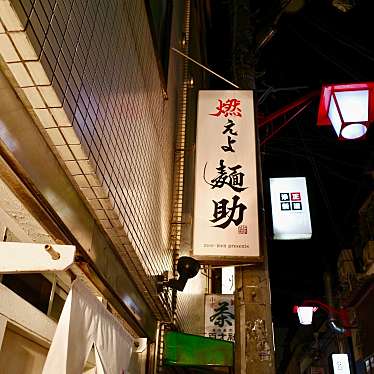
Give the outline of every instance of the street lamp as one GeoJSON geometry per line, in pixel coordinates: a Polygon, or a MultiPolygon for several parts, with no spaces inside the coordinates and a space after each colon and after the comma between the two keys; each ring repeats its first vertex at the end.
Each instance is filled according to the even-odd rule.
{"type": "Polygon", "coordinates": [[[319,106],[317,123],[319,126],[332,125],[339,139],[357,139],[363,137],[366,133],[369,125],[374,119],[374,96],[373,92],[374,86],[374,82],[369,82],[365,83],[324,85],[322,89],[319,106]]]}
{"type": "Polygon", "coordinates": [[[318,310],[318,307],[308,306],[294,306],[294,313],[297,313],[298,315],[299,320],[300,324],[305,325],[311,325],[312,323],[313,313],[318,310]]]}
{"type": "Polygon", "coordinates": [[[304,325],[310,325],[312,322],[313,313],[318,310],[318,307],[327,312],[331,316],[329,320],[330,325],[334,331],[340,334],[344,334],[346,336],[351,336],[350,329],[353,327],[349,325],[348,311],[345,309],[337,309],[333,307],[318,300],[305,300],[302,304],[302,306],[294,306],[293,312],[298,314],[299,322],[304,325]],[[337,325],[335,321],[337,319],[343,323],[341,327],[337,325]]]}
{"type": "MultiPolygon", "coordinates": [[[[370,122],[374,121],[374,93],[373,95],[374,82],[366,82],[364,83],[340,84],[323,85],[321,93],[317,124],[318,126],[332,125],[339,139],[346,139],[350,140],[362,138],[366,133],[370,122]]],[[[261,146],[269,140],[281,129],[308,107],[312,98],[319,94],[315,92],[311,92],[305,96],[267,116],[257,121],[259,128],[272,122],[297,107],[302,105],[302,107],[281,125],[270,132],[265,139],[261,141],[261,146]]],[[[226,79],[187,55],[175,48],[170,49],[229,84],[237,89],[241,89],[238,85],[226,79]]],[[[263,97],[271,91],[266,90],[263,97]]],[[[346,0],[347,4],[352,0],[346,0]]]]}
{"type": "Polygon", "coordinates": [[[318,300],[305,300],[302,304],[302,306],[294,306],[293,311],[298,314],[300,323],[303,324],[311,324],[313,313],[319,309],[321,309],[328,313],[330,326],[337,335],[337,339],[340,353],[331,355],[333,365],[334,373],[348,374],[351,372],[350,368],[348,355],[350,356],[352,361],[352,372],[355,373],[354,362],[355,362],[351,336],[351,330],[353,326],[349,325],[348,311],[345,308],[337,309],[318,300]],[[347,339],[349,354],[344,354],[344,347],[341,340],[338,337],[344,335],[347,339]],[[340,320],[341,326],[336,325],[336,320],[340,320]]]}
{"type": "Polygon", "coordinates": [[[340,140],[346,139],[351,140],[362,138],[366,133],[370,123],[374,121],[374,82],[368,82],[364,83],[323,85],[322,91],[314,91],[279,109],[275,112],[265,117],[258,120],[258,127],[261,128],[266,125],[274,123],[277,119],[282,119],[284,122],[273,128],[261,142],[262,145],[269,141],[276,134],[304,111],[316,97],[320,96],[317,123],[318,126],[332,126],[340,140]],[[285,114],[289,114],[289,118],[285,119],[285,114]]]}

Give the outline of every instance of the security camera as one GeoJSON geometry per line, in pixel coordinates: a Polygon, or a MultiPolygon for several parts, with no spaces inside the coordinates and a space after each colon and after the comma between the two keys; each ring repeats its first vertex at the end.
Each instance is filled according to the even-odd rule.
{"type": "Polygon", "coordinates": [[[179,291],[183,291],[188,280],[189,279],[195,277],[198,273],[200,269],[200,263],[196,260],[191,257],[183,256],[178,259],[177,270],[179,274],[179,279],[173,279],[166,281],[162,282],[162,286],[165,287],[165,286],[179,291]]]}

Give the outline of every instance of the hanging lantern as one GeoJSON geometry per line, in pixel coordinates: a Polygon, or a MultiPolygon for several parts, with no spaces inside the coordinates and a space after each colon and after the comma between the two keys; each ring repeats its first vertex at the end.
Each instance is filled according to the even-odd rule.
{"type": "Polygon", "coordinates": [[[374,96],[373,94],[374,82],[367,83],[328,85],[323,86],[320,101],[317,125],[332,125],[336,133],[340,139],[357,139],[363,137],[366,133],[369,125],[374,119],[374,96]]]}
{"type": "Polygon", "coordinates": [[[299,320],[300,324],[304,325],[308,325],[312,324],[313,313],[318,309],[318,307],[310,306],[294,306],[294,313],[297,313],[298,315],[299,320]]]}

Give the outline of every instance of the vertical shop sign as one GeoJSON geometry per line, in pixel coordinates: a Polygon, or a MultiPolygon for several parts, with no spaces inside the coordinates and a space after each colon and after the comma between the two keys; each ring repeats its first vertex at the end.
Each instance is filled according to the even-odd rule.
{"type": "Polygon", "coordinates": [[[208,256],[216,258],[220,256],[239,257],[259,257],[259,242],[256,163],[256,138],[254,124],[253,91],[200,91],[198,105],[196,150],[193,252],[195,256],[208,256]]]}
{"type": "Polygon", "coordinates": [[[227,267],[222,267],[222,271],[221,276],[222,281],[221,286],[222,290],[222,294],[233,294],[235,290],[235,267],[233,266],[225,266],[227,267]]]}
{"type": "Polygon", "coordinates": [[[234,301],[234,295],[214,294],[207,294],[205,297],[205,336],[212,338],[230,341],[234,341],[235,335],[235,324],[234,301]]]}

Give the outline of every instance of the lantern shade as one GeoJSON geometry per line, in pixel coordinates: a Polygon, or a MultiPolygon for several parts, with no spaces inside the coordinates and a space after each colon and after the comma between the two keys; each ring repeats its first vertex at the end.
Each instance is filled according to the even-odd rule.
{"type": "Polygon", "coordinates": [[[353,123],[344,127],[341,132],[341,136],[346,139],[357,139],[362,137],[366,134],[367,130],[367,128],[364,124],[360,123],[353,123]]]}
{"type": "Polygon", "coordinates": [[[350,139],[358,139],[366,134],[369,123],[374,120],[374,96],[373,94],[374,82],[365,83],[323,86],[320,101],[317,125],[332,125],[339,138],[350,139]]]}
{"type": "Polygon", "coordinates": [[[313,306],[296,306],[295,305],[294,310],[298,315],[299,320],[300,324],[304,325],[308,325],[312,324],[313,314],[318,308],[313,306]]]}

